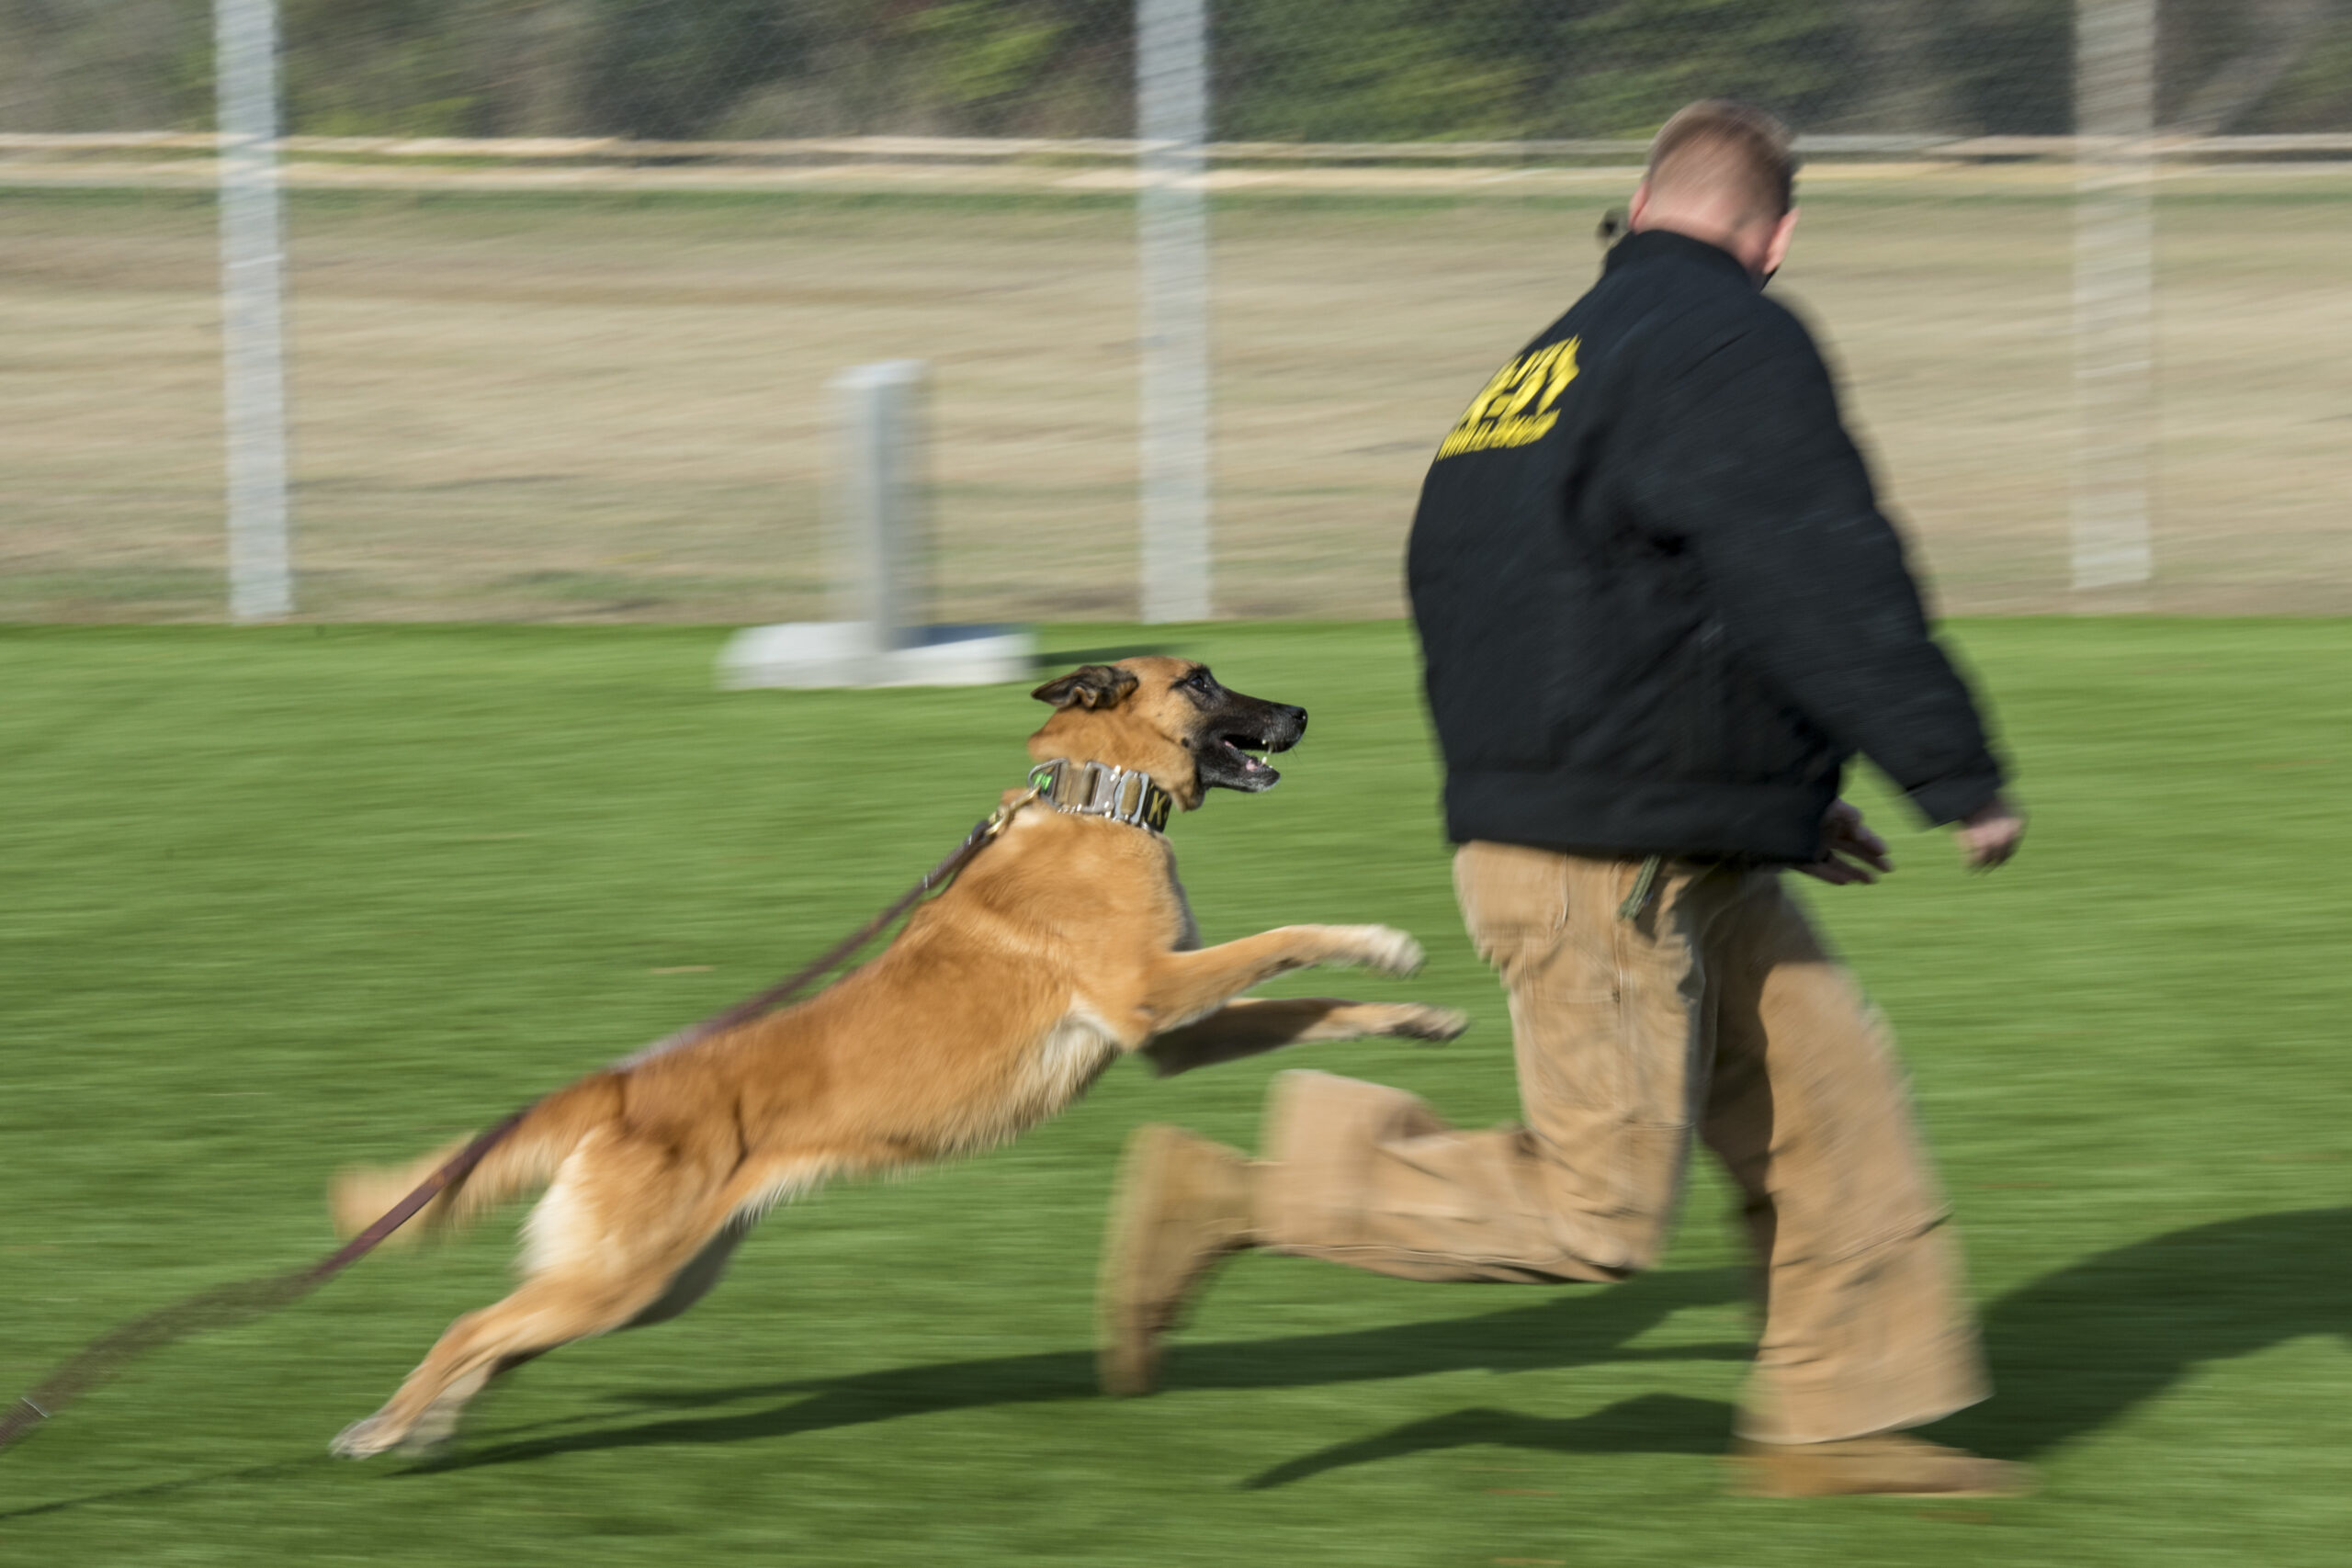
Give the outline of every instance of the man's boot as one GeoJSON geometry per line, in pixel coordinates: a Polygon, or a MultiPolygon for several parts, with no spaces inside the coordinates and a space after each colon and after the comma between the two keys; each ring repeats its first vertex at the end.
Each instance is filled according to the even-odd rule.
{"type": "Polygon", "coordinates": [[[1169,1125],[1147,1125],[1130,1134],[1113,1200],[1098,1284],[1098,1374],[1103,1393],[1120,1396],[1148,1393],[1156,1384],[1161,1337],[1178,1325],[1187,1303],[1224,1258],[1251,1245],[1250,1164],[1241,1153],[1169,1125]]]}
{"type": "Polygon", "coordinates": [[[1728,1463],[1732,1473],[1730,1490],[1741,1495],[1786,1498],[1852,1495],[1939,1496],[1954,1498],[2022,1496],[2035,1490],[2035,1473],[2026,1465],[1988,1459],[1899,1431],[1856,1438],[1815,1443],[1772,1443],[1736,1440],[1728,1463]]]}

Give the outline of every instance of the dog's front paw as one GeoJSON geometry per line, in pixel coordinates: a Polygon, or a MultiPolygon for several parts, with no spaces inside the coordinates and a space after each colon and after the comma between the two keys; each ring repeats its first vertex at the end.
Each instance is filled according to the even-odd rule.
{"type": "Polygon", "coordinates": [[[1416,973],[1423,964],[1425,954],[1419,943],[1408,933],[1389,927],[1374,925],[1343,929],[1343,943],[1340,961],[1356,964],[1379,974],[1404,976],[1416,973]]]}
{"type": "Polygon", "coordinates": [[[1400,1010],[1401,1016],[1389,1032],[1392,1036],[1437,1043],[1450,1042],[1464,1033],[1469,1026],[1469,1015],[1455,1010],[1421,1005],[1410,1005],[1400,1010]]]}

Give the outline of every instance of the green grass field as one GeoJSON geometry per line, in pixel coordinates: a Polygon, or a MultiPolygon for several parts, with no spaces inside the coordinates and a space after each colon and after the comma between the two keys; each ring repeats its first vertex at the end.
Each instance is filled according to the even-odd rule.
{"type": "MultiPolygon", "coordinates": [[[[1901,1031],[1965,1236],[2001,1394],[1949,1425],[1956,1438],[2044,1467],[2047,1492],[2019,1504],[1764,1503],[1719,1496],[1715,1469],[1750,1332],[1720,1183],[1702,1175],[1668,1268],[1616,1290],[1469,1289],[1385,1280],[1296,1259],[1239,1260],[1180,1341],[1163,1396],[1117,1404],[1091,1396],[1090,1299],[1100,1213],[1122,1135],[1162,1117],[1247,1144],[1273,1058],[1160,1084],[1122,1066],[1067,1116],[1007,1151],[892,1183],[840,1187],[770,1218],[716,1295],[678,1324],[570,1348],[517,1374],[439,1461],[333,1461],[326,1439],[376,1405],[447,1319],[502,1291],[510,1226],[368,1263],[285,1314],[157,1355],[0,1460],[0,1559],[11,1563],[1620,1564],[2322,1564],[2352,1540],[2342,1425],[2352,1388],[2352,1141],[2344,1118],[2352,622],[1964,622],[1955,634],[1996,701],[2037,825],[2018,864],[1979,881],[1873,794],[1903,868],[1881,888],[1818,892],[1822,913],[1901,1031]]],[[[1037,709],[1019,693],[716,694],[709,629],[37,628],[0,634],[0,944],[1,1398],[100,1329],[199,1286],[303,1261],[327,1247],[322,1184],[341,1161],[406,1156],[771,980],[887,900],[1015,782],[1037,709]]],[[[1423,976],[1337,986],[1469,1008],[1475,1030],[1454,1046],[1336,1045],[1296,1059],[1409,1085],[1465,1122],[1508,1116],[1513,1099],[1504,1011],[1453,911],[1406,632],[1393,625],[1057,628],[1061,651],[1163,645],[1211,658],[1235,685],[1310,706],[1314,734],[1269,797],[1220,796],[1173,832],[1209,938],[1293,920],[1391,921],[1427,942],[1423,976]]]]}

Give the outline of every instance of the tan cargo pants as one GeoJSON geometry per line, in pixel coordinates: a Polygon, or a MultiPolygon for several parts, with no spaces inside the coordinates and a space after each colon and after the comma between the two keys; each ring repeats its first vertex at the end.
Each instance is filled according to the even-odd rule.
{"type": "Polygon", "coordinates": [[[1525,1125],[1458,1132],[1406,1091],[1312,1071],[1283,1074],[1271,1101],[1256,1201],[1259,1240],[1268,1247],[1415,1280],[1522,1281],[1617,1280],[1655,1262],[1677,1203],[1693,1129],[1729,1168],[1763,1269],[1764,1329],[1740,1427],[1752,1439],[1821,1441],[1919,1425],[1976,1402],[1988,1393],[1947,1214],[1913,1124],[1901,1070],[1882,1023],[1773,872],[1668,860],[1637,919],[1620,918],[1639,863],[1474,841],[1457,852],[1455,884],[1471,935],[1508,987],[1525,1125]]]}

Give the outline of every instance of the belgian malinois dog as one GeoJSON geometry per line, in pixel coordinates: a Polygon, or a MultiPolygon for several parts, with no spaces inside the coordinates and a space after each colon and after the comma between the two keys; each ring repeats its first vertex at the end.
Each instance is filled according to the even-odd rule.
{"type": "MultiPolygon", "coordinates": [[[[1448,1009],[1327,999],[1236,999],[1271,976],[1312,964],[1351,964],[1397,976],[1419,968],[1422,949],[1406,933],[1381,926],[1291,926],[1203,949],[1161,827],[1170,807],[1195,809],[1212,787],[1260,793],[1280,776],[1258,753],[1286,751],[1306,730],[1306,710],[1229,692],[1199,662],[1149,656],[1080,668],[1035,690],[1056,711],[1027,743],[1037,772],[996,840],[873,961],[806,1002],[688,1045],[592,1074],[540,1100],[469,1175],[435,1199],[419,1218],[444,1225],[536,1187],[547,1190],[526,1222],[521,1285],[501,1302],[457,1319],[381,1410],[343,1431],[333,1449],[351,1458],[428,1447],[452,1433],[463,1405],[501,1371],[575,1339],[677,1316],[712,1287],[750,1224],[767,1208],[839,1176],[875,1173],[1001,1145],[1065,1108],[1122,1054],[1143,1052],[1164,1076],[1297,1043],[1381,1036],[1447,1040],[1466,1024],[1448,1009]]],[[[338,1225],[356,1232],[440,1165],[448,1148],[397,1171],[345,1172],[332,1194],[338,1225]]]]}

